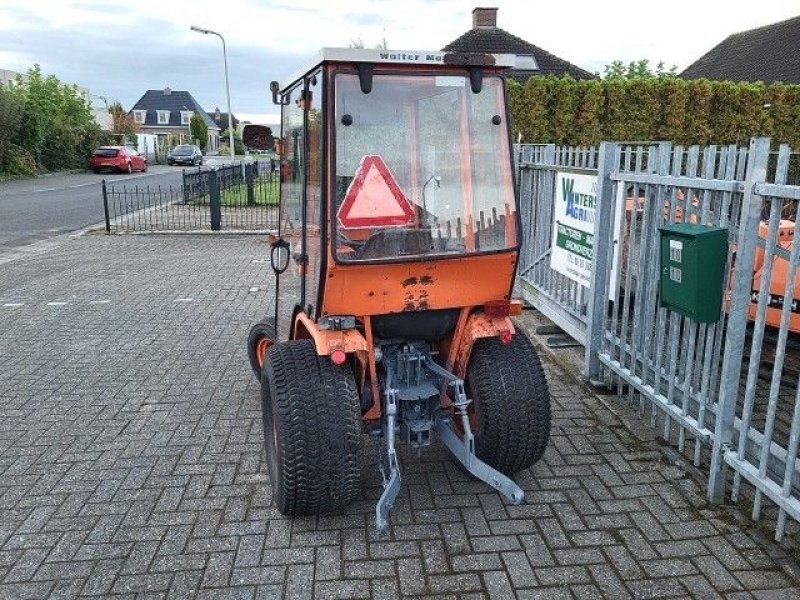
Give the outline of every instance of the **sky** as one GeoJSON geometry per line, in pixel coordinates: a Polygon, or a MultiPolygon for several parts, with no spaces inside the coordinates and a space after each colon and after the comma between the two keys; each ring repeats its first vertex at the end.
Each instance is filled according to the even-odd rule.
{"type": "Polygon", "coordinates": [[[600,73],[609,62],[647,59],[683,69],[730,34],[800,15],[798,0],[672,0],[658,3],[629,0],[546,2],[535,0],[223,0],[206,1],[137,0],[130,2],[83,0],[0,0],[0,68],[24,72],[35,63],[61,80],[89,88],[91,93],[130,108],[147,89],[173,88],[190,91],[207,111],[226,110],[222,47],[219,38],[189,31],[192,24],[220,32],[226,40],[233,114],[254,122],[277,122],[277,110],[271,103],[268,84],[273,78],[286,84],[286,78],[304,66],[322,46],[347,46],[360,38],[368,48],[386,39],[391,50],[438,50],[472,27],[472,9],[477,6],[497,6],[499,27],[589,71],[600,73]]]}

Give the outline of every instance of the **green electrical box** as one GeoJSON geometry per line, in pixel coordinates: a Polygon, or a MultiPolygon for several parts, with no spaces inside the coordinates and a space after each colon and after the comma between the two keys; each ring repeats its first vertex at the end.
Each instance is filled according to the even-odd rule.
{"type": "Polygon", "coordinates": [[[679,223],[660,227],[661,241],[661,253],[660,300],[661,306],[672,310],[700,323],[712,323],[720,320],[724,279],[728,250],[728,229],[687,223],[679,223]]]}

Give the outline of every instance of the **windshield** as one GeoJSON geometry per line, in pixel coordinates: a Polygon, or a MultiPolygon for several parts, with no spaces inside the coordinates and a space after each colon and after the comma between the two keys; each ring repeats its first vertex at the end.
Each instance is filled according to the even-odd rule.
{"type": "Polygon", "coordinates": [[[357,74],[338,73],[335,80],[336,100],[336,200],[337,254],[340,260],[368,260],[440,254],[447,255],[494,251],[516,247],[516,218],[502,79],[485,75],[480,93],[473,93],[467,76],[375,74],[370,94],[362,93],[357,74]]]}
{"type": "Polygon", "coordinates": [[[101,148],[94,151],[94,155],[98,156],[107,157],[113,157],[118,155],[118,149],[112,148],[101,148]]]}
{"type": "Polygon", "coordinates": [[[173,150],[173,154],[178,155],[189,155],[193,154],[193,147],[186,145],[179,145],[173,150]]]}

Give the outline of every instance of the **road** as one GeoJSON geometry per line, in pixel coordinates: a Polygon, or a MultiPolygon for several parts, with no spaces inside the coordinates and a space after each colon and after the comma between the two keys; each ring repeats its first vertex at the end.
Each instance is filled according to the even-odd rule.
{"type": "Polygon", "coordinates": [[[0,183],[0,251],[23,246],[61,234],[75,231],[102,221],[104,217],[101,183],[104,178],[107,182],[155,185],[181,185],[181,168],[153,165],[144,173],[124,174],[104,173],[100,174],[86,173],[56,175],[27,180],[0,183]]]}

